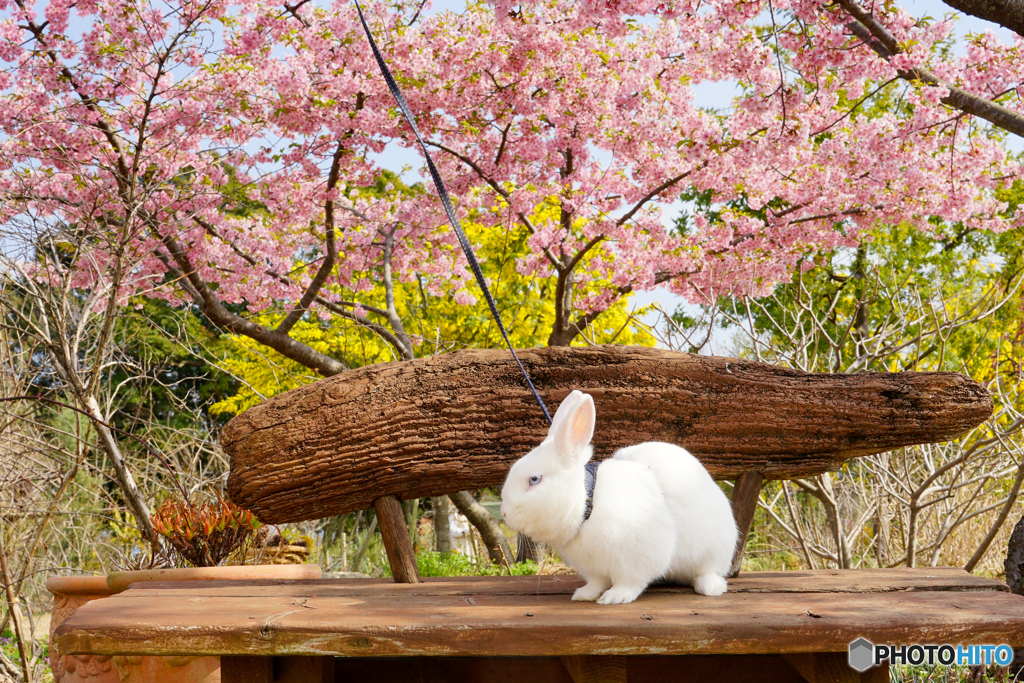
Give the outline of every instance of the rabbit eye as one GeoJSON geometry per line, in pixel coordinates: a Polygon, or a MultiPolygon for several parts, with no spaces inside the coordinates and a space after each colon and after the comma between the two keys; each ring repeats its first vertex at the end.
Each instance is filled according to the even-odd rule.
{"type": "Polygon", "coordinates": [[[530,486],[534,486],[540,483],[542,476],[540,475],[534,475],[529,478],[529,482],[530,486]]]}

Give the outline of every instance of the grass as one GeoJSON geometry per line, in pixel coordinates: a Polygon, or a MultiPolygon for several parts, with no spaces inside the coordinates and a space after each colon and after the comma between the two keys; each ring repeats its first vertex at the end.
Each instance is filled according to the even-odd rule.
{"type": "Polygon", "coordinates": [[[890,683],[1005,683],[1024,682],[1024,672],[1015,678],[1006,676],[1003,670],[997,667],[991,667],[982,673],[981,677],[974,677],[970,666],[962,666],[922,665],[917,666],[905,665],[890,666],[890,683]]]}
{"type": "Polygon", "coordinates": [[[485,576],[508,575],[520,576],[525,575],[534,575],[538,573],[538,565],[531,561],[513,564],[508,567],[503,567],[492,564],[484,564],[458,552],[440,553],[433,551],[421,551],[417,556],[417,567],[420,575],[427,577],[460,576],[485,576]]]}

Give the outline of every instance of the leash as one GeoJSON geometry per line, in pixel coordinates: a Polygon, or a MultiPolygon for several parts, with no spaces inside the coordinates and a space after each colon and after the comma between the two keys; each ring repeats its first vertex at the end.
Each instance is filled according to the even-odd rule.
{"type": "Polygon", "coordinates": [[[474,254],[470,243],[457,218],[444,183],[428,152],[426,144],[418,129],[413,115],[398,85],[386,64],[371,33],[358,0],[354,0],[362,26],[371,46],[375,59],[392,95],[413,131],[425,157],[429,171],[448,218],[454,230],[476,280],[483,293],[491,313],[509,350],[521,371],[526,382],[537,401],[545,417],[550,424],[552,420],[544,403],[512,346],[495,303],[486,284],[482,271],[474,254]]]}

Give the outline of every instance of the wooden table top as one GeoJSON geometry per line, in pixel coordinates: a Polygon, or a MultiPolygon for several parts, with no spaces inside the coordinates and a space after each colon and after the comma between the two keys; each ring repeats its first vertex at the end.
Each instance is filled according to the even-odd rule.
{"type": "Polygon", "coordinates": [[[555,656],[584,654],[633,655],[670,654],[754,654],[846,651],[849,643],[862,635],[875,643],[996,644],[1024,645],[1024,598],[1007,592],[1006,585],[952,568],[775,572],[749,572],[731,581],[729,592],[720,597],[703,597],[684,587],[652,587],[633,604],[608,606],[570,601],[570,595],[583,581],[574,576],[454,578],[427,579],[421,584],[394,584],[387,580],[225,581],[138,583],[122,593],[84,605],[55,631],[56,646],[62,653],[139,654],[394,656],[398,655],[555,656]]]}

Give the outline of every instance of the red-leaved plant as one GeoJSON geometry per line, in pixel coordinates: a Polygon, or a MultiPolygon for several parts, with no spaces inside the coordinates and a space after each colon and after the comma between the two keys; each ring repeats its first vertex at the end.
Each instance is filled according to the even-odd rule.
{"type": "Polygon", "coordinates": [[[218,495],[214,501],[197,503],[172,497],[163,502],[154,512],[151,517],[154,529],[167,539],[173,550],[186,564],[197,567],[208,567],[221,565],[234,555],[243,556],[247,545],[259,540],[259,530],[262,525],[251,512],[218,495]]]}

